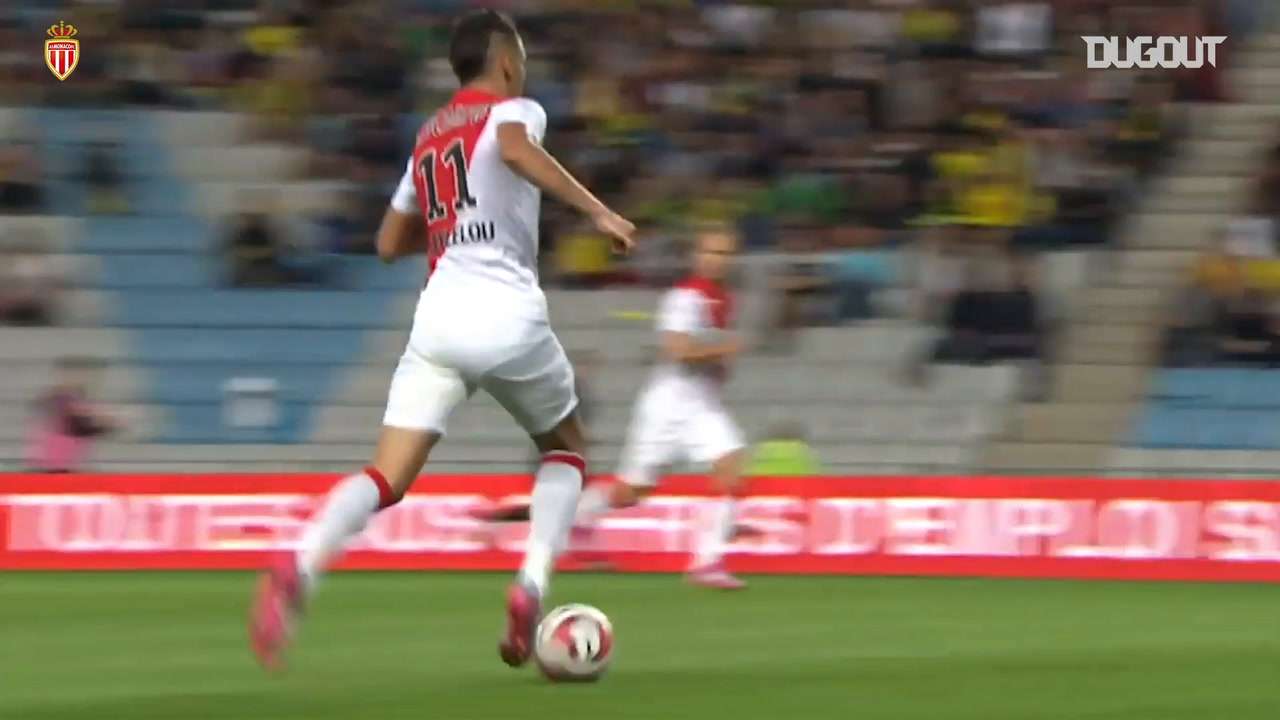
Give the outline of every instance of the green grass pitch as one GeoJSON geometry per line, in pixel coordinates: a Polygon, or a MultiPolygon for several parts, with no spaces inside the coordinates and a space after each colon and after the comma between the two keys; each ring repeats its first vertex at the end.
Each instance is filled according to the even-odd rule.
{"type": "Polygon", "coordinates": [[[611,673],[596,686],[559,686],[544,682],[532,668],[512,672],[496,656],[504,576],[481,574],[344,574],[331,577],[315,600],[286,674],[269,678],[259,671],[247,651],[243,619],[253,580],[247,574],[38,574],[0,573],[0,718],[7,720],[357,720],[680,719],[717,720],[904,719],[1275,720],[1280,712],[1280,589],[1270,586],[842,578],[755,578],[749,591],[732,595],[695,590],[668,576],[571,575],[558,578],[555,600],[593,603],[609,613],[617,631],[617,652],[611,673]]]}

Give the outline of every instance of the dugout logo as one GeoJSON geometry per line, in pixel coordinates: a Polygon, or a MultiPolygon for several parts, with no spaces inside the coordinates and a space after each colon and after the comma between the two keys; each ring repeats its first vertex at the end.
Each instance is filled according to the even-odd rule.
{"type": "Polygon", "coordinates": [[[46,64],[53,75],[60,81],[65,81],[77,67],[80,57],[80,43],[74,37],[78,34],[78,30],[73,26],[61,21],[56,25],[50,26],[47,30],[48,39],[44,42],[44,53],[46,64]]]}
{"type": "Polygon", "coordinates": [[[1141,36],[1126,38],[1099,36],[1080,36],[1087,46],[1086,61],[1088,69],[1106,69],[1110,68],[1129,69],[1136,67],[1141,69],[1166,68],[1200,68],[1207,64],[1216,68],[1217,49],[1227,36],[1182,37],[1168,36],[1141,36]]]}

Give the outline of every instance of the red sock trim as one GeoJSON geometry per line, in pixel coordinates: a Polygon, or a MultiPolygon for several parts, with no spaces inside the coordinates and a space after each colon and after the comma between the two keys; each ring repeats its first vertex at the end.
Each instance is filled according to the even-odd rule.
{"type": "Polygon", "coordinates": [[[556,450],[544,453],[541,460],[542,464],[555,463],[561,463],[575,467],[584,478],[586,477],[586,462],[583,456],[573,452],[556,450]]]}
{"type": "Polygon", "coordinates": [[[364,467],[364,472],[374,483],[377,486],[379,494],[379,509],[383,509],[395,504],[400,500],[382,473],[376,468],[372,466],[364,467]]]}

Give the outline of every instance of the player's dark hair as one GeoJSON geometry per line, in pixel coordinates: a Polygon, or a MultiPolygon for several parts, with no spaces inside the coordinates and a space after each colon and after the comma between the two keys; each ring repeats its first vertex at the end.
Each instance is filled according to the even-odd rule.
{"type": "Polygon", "coordinates": [[[497,34],[514,43],[519,35],[513,20],[505,14],[492,10],[477,10],[462,16],[454,25],[450,41],[449,58],[451,66],[460,83],[464,85],[478,78],[485,70],[492,38],[497,34]]]}

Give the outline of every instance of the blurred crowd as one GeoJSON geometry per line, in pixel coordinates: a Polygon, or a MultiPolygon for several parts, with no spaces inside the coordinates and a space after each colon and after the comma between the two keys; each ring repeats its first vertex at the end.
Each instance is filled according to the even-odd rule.
{"type": "Polygon", "coordinates": [[[1278,134],[1267,155],[1263,168],[1250,182],[1251,188],[1243,212],[1233,217],[1218,231],[1215,243],[1199,257],[1180,302],[1173,304],[1173,320],[1166,335],[1164,362],[1169,365],[1192,366],[1223,364],[1280,367],[1280,138],[1278,134]]]}
{"type": "MultiPolygon", "coordinates": [[[[547,204],[543,237],[547,281],[575,287],[669,281],[688,225],[703,218],[734,222],[750,250],[783,252],[789,260],[777,280],[776,322],[786,325],[847,322],[886,312],[884,287],[910,285],[918,291],[907,309],[952,329],[937,356],[971,362],[1042,351],[1045,333],[1036,301],[1039,253],[1066,245],[1108,245],[1114,219],[1176,141],[1180,124],[1169,101],[1223,99],[1220,72],[1230,65],[1231,43],[1220,50],[1218,66],[1185,71],[1086,71],[1081,35],[1234,35],[1252,4],[1227,0],[898,0],[731,2],[584,0],[509,0],[484,4],[512,11],[526,38],[530,59],[529,94],[543,102],[551,121],[547,143],[577,174],[646,229],[640,253],[624,262],[611,256],[607,241],[560,207],[547,204]]],[[[0,101],[23,104],[236,109],[252,115],[255,138],[291,144],[307,150],[305,177],[342,183],[341,201],[305,221],[311,246],[333,254],[370,252],[372,232],[401,171],[416,125],[454,89],[446,55],[450,19],[473,3],[456,0],[97,0],[11,9],[0,33],[0,101]],[[52,18],[73,22],[86,49],[72,82],[51,85],[37,53],[21,52],[52,18]]],[[[287,233],[255,202],[226,229],[230,276],[239,285],[323,284],[325,273],[285,267],[287,233]]],[[[129,212],[115,145],[105,136],[87,144],[83,165],[91,212],[129,212]]],[[[39,160],[19,141],[0,153],[0,202],[12,210],[32,210],[41,204],[39,160]]]]}

